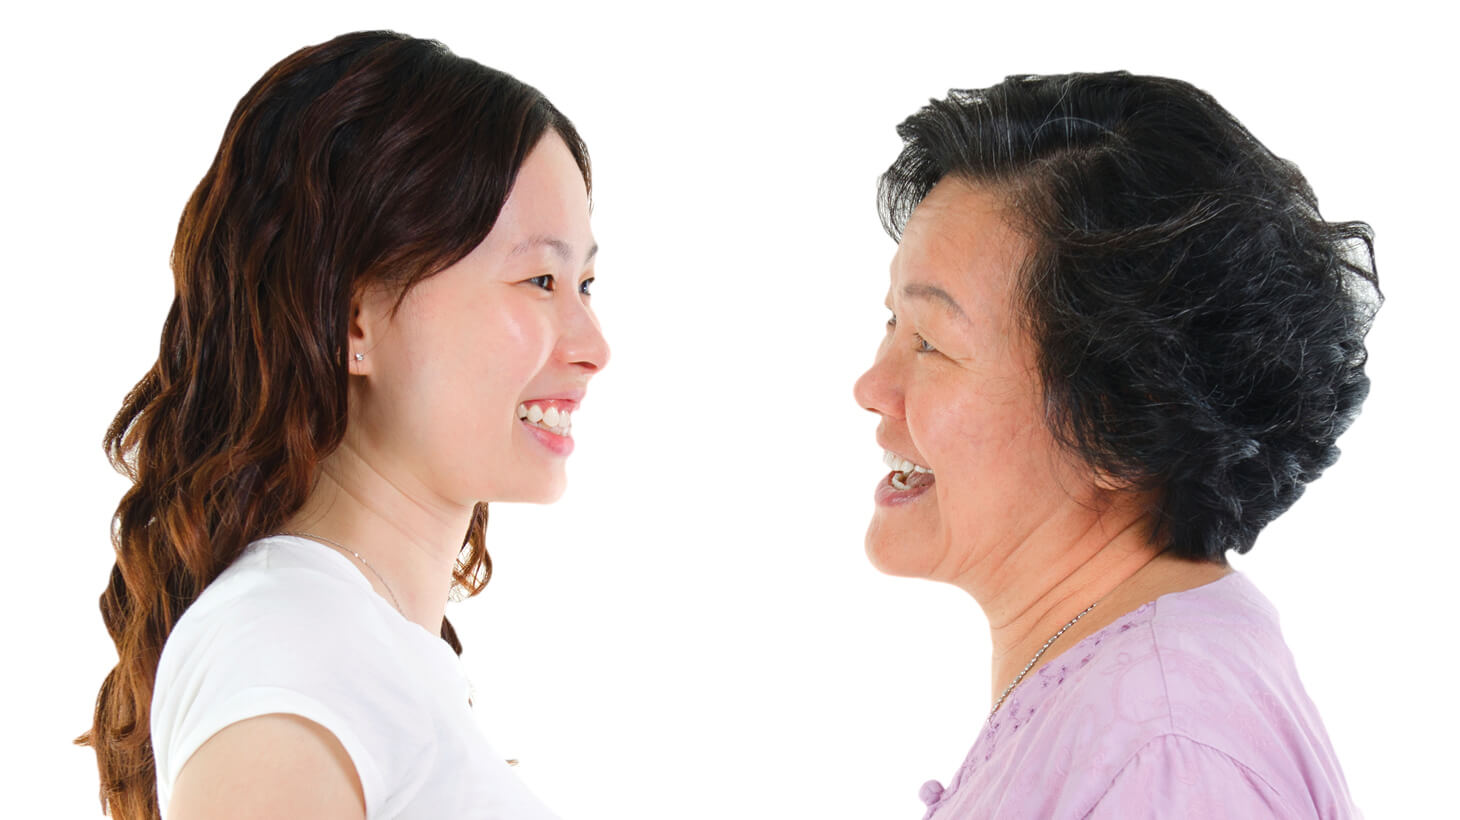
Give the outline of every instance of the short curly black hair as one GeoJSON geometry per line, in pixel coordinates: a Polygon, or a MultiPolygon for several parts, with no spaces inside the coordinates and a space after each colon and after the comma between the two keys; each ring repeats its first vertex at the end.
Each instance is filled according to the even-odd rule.
{"type": "Polygon", "coordinates": [[[1311,189],[1295,165],[1274,155],[1210,96],[1184,81],[1117,73],[1015,76],[984,90],[952,90],[898,126],[905,149],[880,179],[878,200],[884,228],[897,240],[912,210],[941,179],[951,176],[1004,193],[1033,247],[1019,278],[1018,309],[1036,349],[1049,429],[1106,480],[1127,488],[1156,491],[1153,536],[1161,547],[1189,559],[1221,560],[1227,550],[1248,551],[1262,528],[1287,509],[1338,455],[1335,440],[1353,421],[1369,388],[1364,340],[1380,301],[1371,230],[1364,222],[1324,222],[1311,189]]]}

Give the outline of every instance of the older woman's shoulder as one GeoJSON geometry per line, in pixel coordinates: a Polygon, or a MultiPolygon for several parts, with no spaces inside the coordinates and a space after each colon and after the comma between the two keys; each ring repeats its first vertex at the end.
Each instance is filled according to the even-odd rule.
{"type": "Polygon", "coordinates": [[[1175,802],[1220,793],[1221,788],[1245,789],[1265,804],[1293,806],[1297,816],[1345,817],[1350,806],[1342,774],[1316,709],[1303,688],[1281,632],[1276,609],[1247,578],[1235,572],[1205,586],[1160,597],[1121,618],[1074,647],[1038,672],[1035,685],[1047,690],[1025,743],[1044,745],[1085,783],[1077,802],[1118,800],[1122,785],[1140,784],[1136,791],[1153,795],[1152,780],[1159,780],[1175,802]]]}
{"type": "Polygon", "coordinates": [[[1147,661],[1131,671],[1161,688],[1150,705],[1172,731],[1208,741],[1221,748],[1266,744],[1274,733],[1318,723],[1317,715],[1300,682],[1291,653],[1282,637],[1277,610],[1245,576],[1235,572],[1211,584],[1160,597],[1144,607],[1144,623],[1130,631],[1128,647],[1118,641],[1101,664],[1118,676],[1137,658],[1147,661]]]}

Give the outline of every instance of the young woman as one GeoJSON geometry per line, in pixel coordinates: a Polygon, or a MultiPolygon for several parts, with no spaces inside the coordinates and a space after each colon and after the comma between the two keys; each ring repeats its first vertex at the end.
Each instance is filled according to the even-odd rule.
{"type": "Polygon", "coordinates": [[[111,459],[135,482],[119,505],[113,530],[118,559],[100,606],[120,659],[100,691],[92,730],[81,740],[97,749],[104,805],[118,818],[301,816],[331,818],[551,817],[476,731],[455,635],[443,612],[449,593],[477,594],[491,575],[484,539],[488,501],[551,501],[562,492],[572,415],[609,353],[589,303],[596,247],[589,227],[589,157],[572,124],[535,89],[426,40],[372,31],[347,35],[291,55],[269,71],[239,102],[212,166],[183,210],[172,258],[177,294],[163,329],[158,361],[127,398],[105,439],[111,459]]]}

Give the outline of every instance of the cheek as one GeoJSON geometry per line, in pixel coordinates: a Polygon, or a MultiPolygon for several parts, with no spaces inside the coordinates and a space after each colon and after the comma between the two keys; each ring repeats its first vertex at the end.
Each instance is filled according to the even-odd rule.
{"type": "Polygon", "coordinates": [[[1077,485],[1061,467],[1066,462],[1043,421],[1041,405],[1023,393],[1002,390],[983,392],[928,419],[929,435],[937,438],[941,463],[932,464],[936,473],[941,535],[952,548],[964,552],[966,557],[948,556],[957,564],[966,564],[968,557],[993,548],[1025,533],[1050,511],[1050,505],[1064,498],[1077,485]]]}
{"type": "Polygon", "coordinates": [[[548,317],[527,299],[482,300],[433,305],[434,310],[419,312],[402,379],[405,394],[397,398],[412,408],[413,423],[439,463],[450,473],[472,473],[478,465],[496,461],[508,453],[517,424],[516,405],[528,396],[528,388],[551,354],[552,337],[548,317]]]}
{"type": "Polygon", "coordinates": [[[1021,375],[1012,377],[952,379],[930,384],[918,395],[909,394],[907,413],[911,435],[936,472],[954,475],[969,470],[985,471],[1010,466],[1033,454],[1032,450],[1045,451],[1048,437],[1043,428],[1041,410],[1033,386],[1021,375]]]}
{"type": "Polygon", "coordinates": [[[479,362],[477,378],[483,378],[493,398],[515,405],[525,396],[523,392],[548,361],[552,350],[553,336],[549,317],[535,305],[519,302],[500,303],[496,309],[474,319],[471,334],[479,362]]]}
{"type": "Polygon", "coordinates": [[[994,421],[994,410],[976,386],[962,380],[945,376],[940,378],[929,378],[909,385],[905,400],[905,412],[909,434],[917,450],[939,476],[968,463],[985,442],[994,421]]]}
{"type": "Polygon", "coordinates": [[[469,372],[462,374],[457,385],[457,398],[453,403],[467,421],[459,429],[461,437],[451,445],[449,457],[473,499],[540,502],[553,500],[562,490],[561,459],[545,459],[538,445],[522,427],[515,410],[521,401],[550,394],[554,386],[537,381],[551,357],[554,335],[549,314],[532,304],[507,304],[477,318],[469,335],[474,353],[469,372]],[[459,398],[471,396],[464,406],[459,398]]]}

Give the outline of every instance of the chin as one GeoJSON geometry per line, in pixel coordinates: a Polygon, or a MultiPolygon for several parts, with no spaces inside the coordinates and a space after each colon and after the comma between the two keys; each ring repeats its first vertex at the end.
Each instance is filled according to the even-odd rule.
{"type": "Polygon", "coordinates": [[[543,504],[550,504],[560,500],[566,489],[566,478],[559,472],[549,480],[540,483],[534,486],[524,488],[523,496],[519,500],[526,503],[543,504]]]}
{"type": "Polygon", "coordinates": [[[881,530],[874,523],[868,530],[865,541],[865,551],[870,563],[879,571],[887,575],[898,577],[923,578],[928,577],[928,556],[911,544],[916,540],[900,538],[891,533],[881,530]]]}
{"type": "Polygon", "coordinates": [[[542,493],[537,497],[532,499],[530,503],[545,504],[551,504],[557,502],[565,492],[566,486],[560,485],[552,489],[542,493]]]}
{"type": "Polygon", "coordinates": [[[537,476],[529,475],[519,475],[516,481],[506,486],[499,482],[491,488],[478,488],[486,491],[478,495],[479,500],[486,503],[511,503],[550,504],[561,498],[566,488],[566,477],[560,469],[550,474],[546,473],[537,476]]]}

